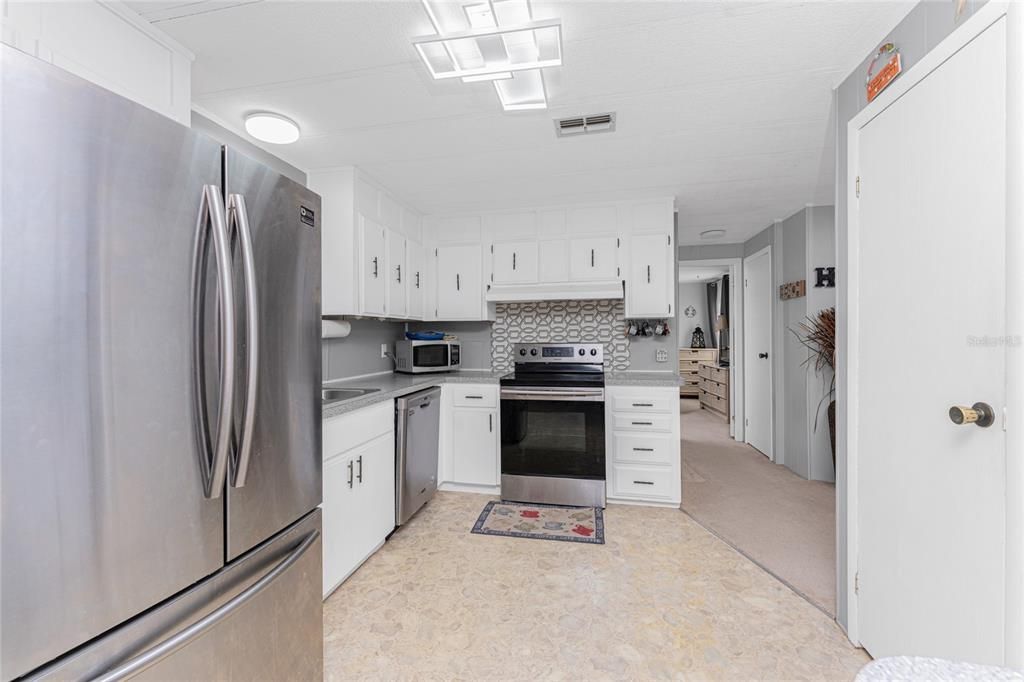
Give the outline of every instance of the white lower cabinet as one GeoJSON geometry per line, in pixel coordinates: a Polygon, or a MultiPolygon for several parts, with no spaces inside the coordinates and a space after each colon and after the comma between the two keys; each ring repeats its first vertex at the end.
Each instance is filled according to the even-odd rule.
{"type": "Polygon", "coordinates": [[[442,418],[445,422],[442,429],[446,434],[442,437],[443,447],[441,480],[451,489],[480,489],[493,490],[500,482],[499,464],[500,438],[498,402],[498,387],[494,385],[448,384],[442,388],[444,394],[442,418]]]}
{"type": "Polygon", "coordinates": [[[395,496],[394,404],[391,400],[325,420],[323,428],[323,585],[325,598],[335,589],[379,547],[394,528],[395,496]]]}
{"type": "Polygon", "coordinates": [[[677,387],[623,386],[606,387],[606,421],[607,497],[613,501],[671,505],[676,507],[681,500],[680,424],[677,387]]]}

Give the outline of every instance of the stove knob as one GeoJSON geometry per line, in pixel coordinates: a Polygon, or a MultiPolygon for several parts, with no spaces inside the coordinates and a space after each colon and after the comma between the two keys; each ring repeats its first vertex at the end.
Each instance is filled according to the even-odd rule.
{"type": "Polygon", "coordinates": [[[592,356],[596,356],[597,352],[597,349],[591,349],[590,351],[590,355],[592,356]]]}
{"type": "Polygon", "coordinates": [[[538,349],[534,348],[530,350],[531,357],[532,356],[536,356],[537,354],[537,350],[538,349]]]}
{"type": "Polygon", "coordinates": [[[526,350],[525,348],[521,349],[520,349],[519,353],[521,356],[525,356],[527,351],[526,350]]]}
{"type": "Polygon", "coordinates": [[[582,348],[581,347],[578,351],[578,353],[580,356],[584,356],[586,351],[582,348]]]}

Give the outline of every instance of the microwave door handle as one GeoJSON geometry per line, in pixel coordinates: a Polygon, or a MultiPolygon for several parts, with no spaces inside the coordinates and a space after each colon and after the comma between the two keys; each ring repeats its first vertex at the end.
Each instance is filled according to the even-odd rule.
{"type": "Polygon", "coordinates": [[[220,187],[206,184],[203,188],[197,227],[192,269],[192,323],[193,405],[200,434],[200,463],[205,497],[212,500],[220,497],[226,476],[227,462],[231,444],[234,389],[235,343],[234,296],[230,254],[230,244],[220,187]],[[214,258],[217,274],[217,317],[219,329],[219,354],[220,358],[218,419],[216,436],[211,439],[206,400],[204,327],[205,277],[205,261],[207,254],[207,225],[213,238],[214,258]]]}
{"type": "Polygon", "coordinates": [[[245,485],[250,464],[258,389],[259,365],[259,307],[255,268],[254,252],[250,226],[244,197],[240,194],[230,194],[227,207],[229,226],[238,232],[242,260],[242,272],[245,292],[247,348],[246,371],[246,393],[241,431],[239,436],[233,477],[231,483],[233,487],[239,488],[245,485]]]}

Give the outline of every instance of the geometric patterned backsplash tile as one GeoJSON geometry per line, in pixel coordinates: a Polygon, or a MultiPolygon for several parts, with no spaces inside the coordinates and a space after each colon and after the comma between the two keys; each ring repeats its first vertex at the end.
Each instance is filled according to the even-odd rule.
{"type": "Polygon", "coordinates": [[[547,301],[523,303],[497,303],[496,308],[496,320],[492,327],[492,368],[501,371],[512,371],[512,343],[570,342],[595,342],[603,344],[605,370],[628,371],[630,363],[630,340],[625,334],[624,300],[547,301]]]}

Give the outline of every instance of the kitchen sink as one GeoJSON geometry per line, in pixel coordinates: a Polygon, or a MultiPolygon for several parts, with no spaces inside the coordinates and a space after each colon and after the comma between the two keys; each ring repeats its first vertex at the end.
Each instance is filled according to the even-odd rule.
{"type": "Polygon", "coordinates": [[[381,389],[375,388],[322,388],[322,398],[324,403],[331,403],[359,397],[379,391],[381,389]]]}

